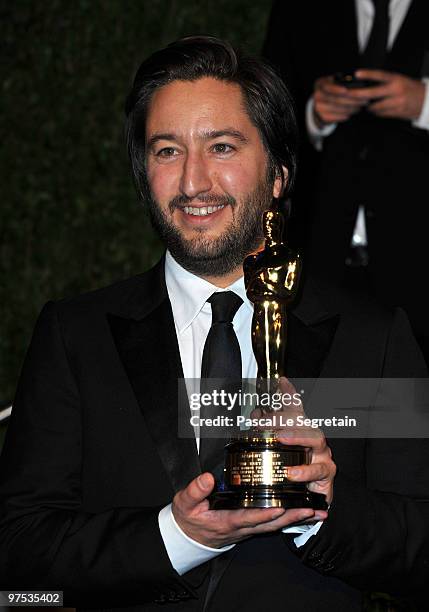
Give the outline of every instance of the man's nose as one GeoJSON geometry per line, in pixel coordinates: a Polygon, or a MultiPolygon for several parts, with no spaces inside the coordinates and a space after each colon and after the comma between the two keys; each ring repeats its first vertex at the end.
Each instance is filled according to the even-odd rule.
{"type": "Polygon", "coordinates": [[[188,153],[184,161],[180,185],[180,192],[190,198],[195,198],[198,194],[210,191],[213,186],[207,161],[204,158],[204,156],[198,153],[188,153]]]}

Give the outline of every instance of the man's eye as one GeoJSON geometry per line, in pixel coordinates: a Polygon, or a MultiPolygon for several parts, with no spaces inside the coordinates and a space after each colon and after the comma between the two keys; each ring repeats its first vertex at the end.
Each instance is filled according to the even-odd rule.
{"type": "Polygon", "coordinates": [[[159,157],[170,157],[175,155],[176,154],[176,150],[172,147],[164,147],[164,148],[157,152],[156,155],[159,157]]]}
{"type": "Polygon", "coordinates": [[[231,145],[224,143],[218,143],[213,145],[213,151],[216,153],[229,153],[233,151],[234,149],[231,145]]]}

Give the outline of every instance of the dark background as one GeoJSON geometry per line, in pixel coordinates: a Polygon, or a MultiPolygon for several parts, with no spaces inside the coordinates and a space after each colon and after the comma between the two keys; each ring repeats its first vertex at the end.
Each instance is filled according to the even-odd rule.
{"type": "Polygon", "coordinates": [[[1,113],[0,118],[1,149],[0,166],[2,193],[0,203],[1,250],[0,261],[0,403],[12,400],[19,372],[37,315],[45,301],[84,292],[140,272],[155,262],[160,252],[160,246],[136,197],[128,165],[123,136],[123,104],[135,71],[142,59],[156,49],[181,36],[193,34],[210,34],[220,36],[253,52],[260,52],[272,2],[261,0],[210,0],[197,2],[190,0],[16,0],[0,0],[1,113]]]}

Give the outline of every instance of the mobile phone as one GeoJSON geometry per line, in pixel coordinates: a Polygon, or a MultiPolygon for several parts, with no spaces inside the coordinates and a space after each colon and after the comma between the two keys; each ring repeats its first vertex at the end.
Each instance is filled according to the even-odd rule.
{"type": "Polygon", "coordinates": [[[379,85],[381,81],[370,79],[362,79],[358,78],[352,73],[343,72],[339,72],[334,75],[334,81],[335,83],[350,89],[373,87],[379,85]]]}

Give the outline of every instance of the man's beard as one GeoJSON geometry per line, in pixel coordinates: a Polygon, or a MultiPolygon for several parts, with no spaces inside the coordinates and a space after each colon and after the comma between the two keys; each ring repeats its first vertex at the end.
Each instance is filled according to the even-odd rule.
{"type": "MultiPolygon", "coordinates": [[[[152,224],[176,261],[185,269],[201,277],[219,277],[229,274],[242,265],[245,257],[259,248],[264,237],[263,230],[262,213],[270,207],[272,199],[272,185],[266,178],[241,202],[237,212],[237,202],[232,196],[208,195],[201,194],[197,199],[198,204],[203,203],[216,206],[223,205],[231,205],[233,217],[231,222],[221,235],[216,238],[205,238],[205,229],[195,229],[198,235],[191,239],[185,239],[178,228],[167,217],[167,213],[163,212],[152,197],[149,201],[149,211],[152,224]]],[[[169,211],[171,215],[175,209],[190,205],[193,199],[179,194],[169,202],[169,211]]]]}

